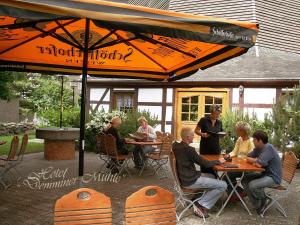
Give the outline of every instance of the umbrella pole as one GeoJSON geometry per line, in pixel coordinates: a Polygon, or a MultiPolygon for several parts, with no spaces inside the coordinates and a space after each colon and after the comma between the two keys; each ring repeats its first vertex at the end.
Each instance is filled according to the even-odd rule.
{"type": "Polygon", "coordinates": [[[85,135],[85,109],[86,89],[87,77],[88,57],[88,48],[90,28],[90,19],[86,19],[85,32],[83,56],[82,78],[81,102],[80,123],[80,130],[79,151],[79,177],[82,177],[84,172],[84,155],[85,135]]]}
{"type": "Polygon", "coordinates": [[[60,103],[60,126],[59,124],[60,128],[62,128],[63,112],[63,98],[64,92],[63,94],[64,86],[64,78],[63,76],[59,76],[61,77],[61,94],[60,98],[61,96],[60,103]]]}

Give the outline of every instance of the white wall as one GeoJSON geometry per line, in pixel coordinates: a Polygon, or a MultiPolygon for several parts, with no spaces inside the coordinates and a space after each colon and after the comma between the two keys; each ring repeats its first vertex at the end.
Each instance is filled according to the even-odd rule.
{"type": "Polygon", "coordinates": [[[158,120],[161,120],[162,116],[162,107],[160,106],[138,106],[138,111],[146,110],[147,111],[149,110],[152,116],[153,115],[158,116],[158,120]]]}
{"type": "MultiPolygon", "coordinates": [[[[99,101],[101,98],[106,89],[107,88],[91,88],[90,91],[90,101],[99,101]]],[[[110,99],[110,91],[108,91],[104,99],[103,100],[105,101],[109,101],[110,99]]]]}
{"type": "Polygon", "coordinates": [[[270,108],[244,108],[244,113],[248,113],[250,116],[251,117],[256,116],[258,120],[264,120],[265,114],[269,114],[272,113],[272,109],[270,108]]]}
{"type": "MultiPolygon", "coordinates": [[[[97,111],[101,111],[103,108],[105,112],[108,112],[109,110],[109,104],[100,104],[97,111]]],[[[91,104],[92,109],[94,110],[97,104],[91,104]]]]}
{"type": "Polygon", "coordinates": [[[172,119],[173,107],[171,106],[167,106],[166,109],[166,121],[172,121],[172,119]]]}
{"type": "Polygon", "coordinates": [[[232,103],[234,104],[238,104],[239,102],[239,89],[237,88],[233,88],[232,91],[232,103]]]}
{"type": "Polygon", "coordinates": [[[165,125],[165,132],[167,132],[171,133],[172,126],[170,125],[165,125]]]}
{"type": "Polygon", "coordinates": [[[262,104],[272,104],[275,102],[276,98],[276,89],[268,88],[245,88],[244,93],[244,102],[245,104],[249,103],[262,104]]]}
{"type": "MultiPolygon", "coordinates": [[[[259,120],[263,120],[265,116],[266,113],[270,113],[272,111],[271,108],[260,108],[256,107],[256,108],[251,107],[247,107],[247,104],[272,104],[276,102],[276,89],[274,88],[245,88],[244,91],[244,113],[248,113],[252,117],[254,113],[259,120]]],[[[232,103],[235,104],[239,104],[239,89],[237,88],[233,88],[232,95],[232,103]]],[[[232,107],[232,110],[238,109],[238,107],[232,107]]]]}
{"type": "Polygon", "coordinates": [[[173,89],[171,88],[167,88],[167,103],[172,103],[173,101],[173,89]]]}
{"type": "Polygon", "coordinates": [[[161,88],[150,88],[144,89],[142,88],[138,90],[138,102],[162,102],[162,93],[163,89],[161,88]]]}
{"type": "Polygon", "coordinates": [[[155,131],[161,131],[161,124],[157,124],[159,125],[155,126],[155,129],[154,127],[155,131]]]}
{"type": "MultiPolygon", "coordinates": [[[[138,91],[138,102],[149,102],[162,103],[163,88],[139,88],[138,91]]],[[[162,119],[162,106],[137,105],[137,110],[141,111],[145,110],[158,117],[158,121],[162,119]]],[[[99,101],[101,98],[106,89],[107,88],[91,88],[90,91],[90,100],[93,101],[99,101]]],[[[172,121],[173,110],[173,106],[167,106],[166,109],[166,121],[172,121]]],[[[167,103],[172,103],[174,99],[173,98],[173,89],[171,88],[167,88],[166,99],[167,97],[167,103]]],[[[107,113],[109,110],[109,104],[102,104],[98,107],[98,111],[99,111],[103,108],[107,113]]],[[[114,90],[123,90],[132,91],[135,89],[131,88],[114,88],[114,90]]],[[[110,101],[110,92],[109,90],[104,99],[104,101],[110,101]]],[[[165,125],[165,131],[167,132],[171,132],[171,125],[165,125]]],[[[92,109],[96,109],[95,108],[97,104],[92,103],[94,104],[91,104],[92,109]]],[[[161,130],[161,125],[159,125],[154,129],[157,130],[161,130]]]]}

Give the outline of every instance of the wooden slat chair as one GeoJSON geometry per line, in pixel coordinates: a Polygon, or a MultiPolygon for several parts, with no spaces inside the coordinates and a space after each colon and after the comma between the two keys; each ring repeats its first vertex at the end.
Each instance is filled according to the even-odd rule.
{"type": "Polygon", "coordinates": [[[175,199],[173,193],[170,192],[160,187],[156,186],[149,186],[145,187],[134,193],[126,199],[125,210],[125,214],[126,225],[176,225],[176,216],[175,199]]]}
{"type": "Polygon", "coordinates": [[[112,225],[112,212],[111,201],[109,197],[92,189],[85,188],[81,188],[73,191],[63,196],[56,201],[54,212],[54,225],[84,225],[91,224],[112,225]]]}
{"type": "Polygon", "coordinates": [[[158,141],[162,141],[164,134],[164,133],[160,131],[156,131],[155,134],[156,132],[156,140],[158,141]]]}
{"type": "MultiPolygon", "coordinates": [[[[146,157],[150,154],[155,154],[160,155],[161,151],[161,145],[154,146],[155,148],[155,149],[146,155],[145,161],[142,167],[139,172],[139,176],[141,176],[146,167],[148,166],[152,167],[153,165],[151,164],[151,160],[149,160],[149,157],[146,157]]],[[[156,132],[156,141],[161,142],[163,141],[163,138],[165,135],[166,134],[160,131],[156,131],[155,134],[156,132]]]]}
{"type": "MultiPolygon", "coordinates": [[[[13,164],[17,159],[16,155],[17,153],[19,143],[19,139],[18,136],[14,136],[12,139],[9,152],[7,156],[2,156],[0,159],[0,168],[2,168],[2,170],[0,173],[0,182],[2,185],[4,189],[5,189],[11,185],[13,183],[11,177],[9,176],[7,176],[11,169],[13,168],[14,164],[13,164]],[[10,183],[9,185],[6,185],[4,178],[8,178],[10,183]]],[[[12,175],[14,175],[13,173],[12,175]]]]}
{"type": "MultiPolygon", "coordinates": [[[[155,134],[156,132],[156,141],[162,142],[164,137],[164,136],[167,134],[160,131],[156,131],[155,134]]],[[[156,154],[160,154],[161,150],[161,145],[156,146],[156,149],[150,153],[156,154]]]]}
{"type": "Polygon", "coordinates": [[[105,138],[106,134],[102,133],[101,133],[96,136],[96,145],[97,151],[99,155],[99,159],[104,162],[103,163],[100,168],[99,171],[100,174],[104,168],[105,168],[109,165],[110,161],[109,155],[108,155],[105,143],[105,138]]]}
{"type": "Polygon", "coordinates": [[[297,167],[297,165],[299,161],[293,152],[289,151],[284,154],[284,158],[282,164],[282,184],[271,188],[267,188],[266,190],[266,194],[271,200],[271,202],[262,213],[260,217],[263,217],[267,210],[271,208],[271,206],[275,205],[276,209],[280,212],[286,217],[287,217],[287,215],[284,209],[278,200],[279,200],[285,197],[289,194],[290,190],[290,185],[294,177],[297,167]]]}
{"type": "Polygon", "coordinates": [[[21,161],[23,160],[23,157],[25,153],[27,148],[28,142],[29,139],[28,134],[24,134],[22,138],[22,141],[20,149],[17,157],[19,158],[16,160],[21,161]]]}
{"type": "Polygon", "coordinates": [[[124,171],[131,177],[131,175],[128,169],[128,164],[131,158],[132,158],[132,154],[124,155],[118,153],[117,148],[116,141],[115,137],[110,134],[109,134],[105,136],[105,144],[107,151],[109,158],[110,156],[110,161],[112,164],[111,170],[112,169],[116,168],[119,170],[118,175],[122,174],[123,170],[124,171]]]}
{"type": "Polygon", "coordinates": [[[12,159],[13,163],[12,161],[12,167],[19,177],[17,178],[21,178],[22,176],[22,174],[17,170],[17,166],[22,163],[23,159],[25,153],[27,148],[28,142],[29,139],[28,134],[24,134],[22,138],[22,141],[20,149],[17,155],[13,161],[12,159]]]}
{"type": "MultiPolygon", "coordinates": [[[[177,220],[179,221],[183,216],[188,209],[193,206],[193,208],[197,207],[194,203],[199,200],[206,190],[204,189],[188,189],[181,186],[178,176],[177,170],[176,159],[175,155],[172,150],[169,156],[169,159],[170,165],[174,181],[174,188],[177,193],[178,193],[178,197],[176,201],[176,207],[177,211],[180,211],[179,209],[180,205],[184,208],[180,212],[176,213],[177,220]],[[197,198],[194,197],[198,196],[197,197],[197,198]]],[[[205,218],[203,214],[202,213],[202,217],[205,223],[205,218]]]]}
{"type": "Polygon", "coordinates": [[[162,178],[163,178],[167,177],[167,173],[168,169],[166,166],[166,165],[168,162],[169,156],[171,152],[172,149],[173,139],[172,135],[168,133],[166,133],[162,138],[162,144],[160,148],[160,152],[156,153],[151,153],[147,155],[147,160],[148,158],[150,162],[154,169],[154,171],[153,175],[158,174],[159,171],[162,171],[164,175],[162,178]]]}

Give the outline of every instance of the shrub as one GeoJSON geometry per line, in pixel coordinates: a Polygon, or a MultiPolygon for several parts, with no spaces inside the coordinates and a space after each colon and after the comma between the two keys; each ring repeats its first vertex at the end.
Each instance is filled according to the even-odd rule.
{"type": "Polygon", "coordinates": [[[124,112],[116,111],[109,113],[107,113],[103,110],[100,111],[95,113],[96,114],[91,115],[91,119],[89,123],[86,124],[86,135],[85,133],[86,146],[85,146],[87,150],[95,151],[96,141],[96,135],[102,132],[107,123],[109,123],[112,118],[116,116],[120,117],[123,121],[126,117],[126,115],[124,112]]]}
{"type": "MultiPolygon", "coordinates": [[[[59,127],[60,123],[60,111],[56,109],[46,109],[48,110],[44,110],[39,113],[40,121],[40,126],[52,126],[59,127]]],[[[79,107],[69,108],[64,108],[63,115],[62,126],[65,127],[80,127],[80,109],[79,107]]]]}

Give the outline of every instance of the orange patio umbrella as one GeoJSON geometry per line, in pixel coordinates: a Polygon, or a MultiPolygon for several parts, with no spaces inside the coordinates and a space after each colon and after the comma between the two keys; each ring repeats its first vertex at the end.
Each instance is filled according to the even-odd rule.
{"type": "Polygon", "coordinates": [[[108,1],[93,0],[6,0],[0,2],[0,70],[26,71],[59,74],[82,74],[82,92],[79,163],[79,176],[83,176],[85,108],[86,80],[87,74],[92,76],[122,78],[141,78],[160,81],[166,80],[170,81],[186,77],[194,73],[199,69],[205,69],[245,53],[254,45],[258,32],[258,24],[234,21],[203,16],[198,16],[153,9],[108,1]]]}

